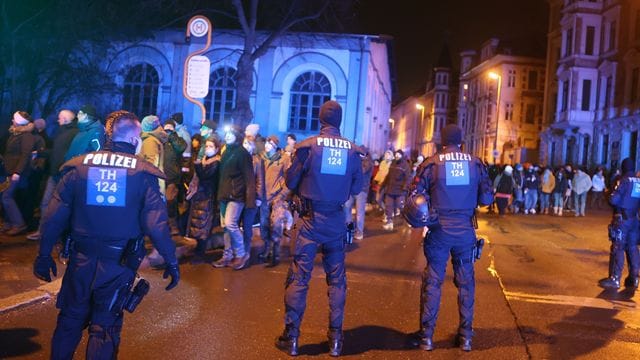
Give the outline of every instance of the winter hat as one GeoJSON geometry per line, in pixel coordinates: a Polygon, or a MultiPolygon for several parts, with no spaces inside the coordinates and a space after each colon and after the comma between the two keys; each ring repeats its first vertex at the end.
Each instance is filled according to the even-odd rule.
{"type": "Polygon", "coordinates": [[[267,141],[271,142],[275,147],[279,147],[279,145],[280,141],[278,137],[274,135],[271,135],[267,137],[267,141]]]}
{"type": "Polygon", "coordinates": [[[78,110],[93,118],[97,118],[97,112],[95,107],[91,105],[87,104],[85,104],[78,110]]]}
{"type": "Polygon", "coordinates": [[[213,121],[208,119],[209,120],[206,120],[200,125],[206,127],[212,130],[215,130],[216,126],[216,125],[213,121]]]}
{"type": "Polygon", "coordinates": [[[321,106],[319,115],[319,119],[322,126],[331,126],[339,129],[342,119],[342,109],[339,103],[335,101],[331,100],[326,102],[321,106]]]}
{"type": "Polygon", "coordinates": [[[504,173],[511,175],[513,171],[513,170],[512,166],[508,165],[504,168],[504,173]]]}
{"type": "Polygon", "coordinates": [[[521,171],[523,170],[523,166],[522,165],[518,163],[519,164],[516,164],[515,168],[517,169],[515,170],[521,171]]]}
{"type": "Polygon", "coordinates": [[[251,136],[255,137],[258,133],[260,128],[259,124],[250,124],[246,126],[245,131],[245,136],[251,136]]]}
{"type": "Polygon", "coordinates": [[[182,112],[178,112],[171,115],[170,120],[172,120],[176,123],[181,125],[183,122],[183,114],[182,112]]]}
{"type": "Polygon", "coordinates": [[[454,124],[449,124],[442,129],[441,136],[441,142],[443,146],[452,145],[457,145],[461,144],[462,140],[462,129],[454,124]]]}
{"type": "Polygon", "coordinates": [[[16,111],[13,115],[13,121],[18,125],[25,125],[29,123],[32,120],[30,116],[27,112],[21,111],[16,111]]]}
{"type": "Polygon", "coordinates": [[[35,120],[34,119],[34,124],[37,130],[40,131],[46,128],[46,122],[44,119],[40,118],[35,120]]]}
{"type": "Polygon", "coordinates": [[[160,122],[158,117],[154,115],[149,115],[145,117],[144,117],[141,124],[141,128],[143,132],[150,132],[160,127],[160,122]]]}
{"type": "Polygon", "coordinates": [[[624,174],[625,174],[629,172],[634,172],[635,170],[635,166],[634,161],[630,158],[626,158],[622,161],[621,168],[621,173],[624,174]]]}

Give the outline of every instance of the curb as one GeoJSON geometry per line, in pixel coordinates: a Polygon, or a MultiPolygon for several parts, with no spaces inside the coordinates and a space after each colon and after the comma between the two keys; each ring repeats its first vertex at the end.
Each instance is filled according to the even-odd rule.
{"type": "Polygon", "coordinates": [[[43,300],[47,300],[56,296],[60,289],[62,278],[58,278],[50,283],[45,283],[34,290],[30,290],[25,292],[10,296],[6,298],[0,299],[0,314],[22,306],[43,300]]]}

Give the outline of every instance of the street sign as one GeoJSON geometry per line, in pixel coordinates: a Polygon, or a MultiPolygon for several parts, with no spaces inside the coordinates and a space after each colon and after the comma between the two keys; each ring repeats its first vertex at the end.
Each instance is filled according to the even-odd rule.
{"type": "Polygon", "coordinates": [[[196,17],[190,22],[189,29],[190,31],[193,36],[200,37],[205,36],[209,30],[209,26],[207,20],[201,17],[196,17]]]}
{"type": "Polygon", "coordinates": [[[210,60],[205,56],[197,55],[199,56],[194,56],[189,59],[187,67],[187,79],[186,90],[188,95],[193,98],[203,98],[207,96],[209,90],[210,60]]]}

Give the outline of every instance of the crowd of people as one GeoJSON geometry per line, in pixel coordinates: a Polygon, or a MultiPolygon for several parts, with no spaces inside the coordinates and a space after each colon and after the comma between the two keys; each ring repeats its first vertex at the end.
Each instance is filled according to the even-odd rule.
{"type": "Polygon", "coordinates": [[[604,198],[605,192],[609,191],[617,176],[621,176],[619,170],[613,173],[607,178],[604,173],[604,167],[597,167],[591,176],[582,167],[575,168],[570,165],[561,166],[556,168],[535,165],[530,163],[500,166],[494,165],[488,166],[489,174],[493,182],[495,201],[489,208],[489,213],[495,213],[496,207],[499,215],[503,217],[506,213],[531,215],[540,214],[559,216],[564,216],[568,211],[577,216],[586,216],[587,200],[589,196],[589,208],[594,209],[602,209],[607,205],[604,198]]]}

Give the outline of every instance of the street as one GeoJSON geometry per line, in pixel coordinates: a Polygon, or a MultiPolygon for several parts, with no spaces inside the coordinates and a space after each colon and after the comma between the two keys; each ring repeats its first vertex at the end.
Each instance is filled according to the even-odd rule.
{"type": "MultiPolygon", "coordinates": [[[[345,333],[344,358],[411,359],[422,357],[437,359],[635,359],[640,358],[640,297],[630,290],[603,291],[596,282],[607,275],[609,243],[606,234],[609,211],[587,212],[587,217],[532,215],[512,215],[502,218],[486,214],[484,208],[479,218],[478,234],[488,240],[481,259],[476,265],[476,305],[472,353],[464,353],[453,345],[458,321],[456,292],[449,265],[435,337],[435,350],[428,354],[411,346],[408,335],[418,329],[419,294],[422,270],[425,264],[419,230],[411,230],[398,218],[394,232],[383,232],[380,215],[368,215],[364,240],[353,243],[347,255],[348,292],[344,329],[345,333]]],[[[170,359],[279,359],[288,357],[274,348],[273,341],[283,328],[283,288],[290,258],[285,257],[280,265],[271,269],[256,263],[246,270],[214,269],[208,264],[192,265],[186,262],[181,265],[182,281],[175,290],[165,293],[161,272],[147,268],[140,273],[152,283],[151,291],[134,314],[126,314],[119,356],[123,359],[165,358],[170,359]]],[[[57,312],[52,296],[0,313],[0,359],[47,359],[57,312]]],[[[319,254],[310,287],[300,340],[300,357],[327,356],[326,336],[328,309],[324,276],[319,254]]],[[[20,238],[2,238],[0,242],[0,296],[5,297],[43,285],[30,274],[30,266],[37,244],[20,238]],[[5,271],[15,266],[14,272],[5,271]]],[[[84,358],[86,334],[76,353],[76,359],[84,358]]],[[[254,240],[254,252],[263,244],[257,236],[254,240]]]]}

